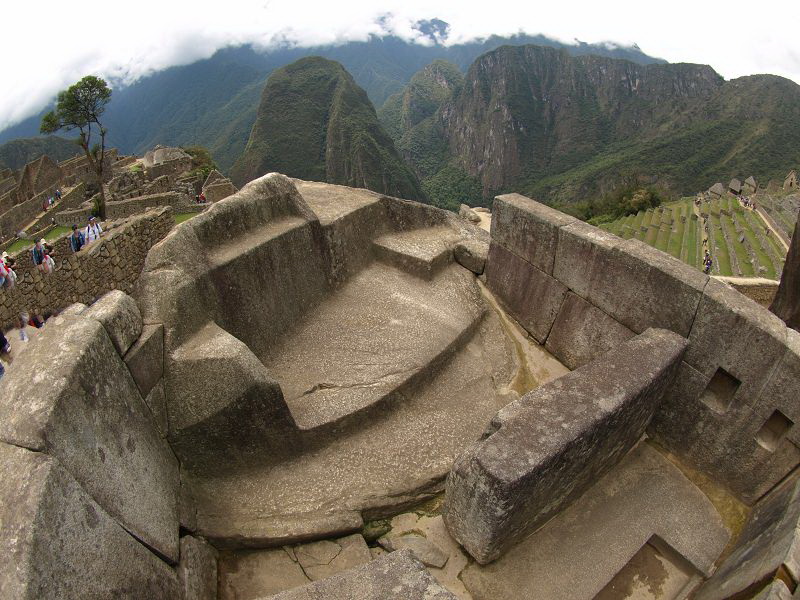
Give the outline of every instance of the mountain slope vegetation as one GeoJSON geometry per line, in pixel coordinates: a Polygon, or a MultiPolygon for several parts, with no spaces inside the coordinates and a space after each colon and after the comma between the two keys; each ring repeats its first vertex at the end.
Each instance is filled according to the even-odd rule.
{"type": "MultiPolygon", "coordinates": [[[[121,152],[141,154],[155,145],[202,145],[209,148],[220,167],[227,171],[243,150],[255,119],[260,95],[267,78],[272,71],[307,56],[321,56],[343,64],[377,108],[390,96],[401,91],[413,75],[436,59],[447,59],[463,71],[481,54],[504,44],[525,44],[534,43],[563,47],[576,54],[596,53],[611,56],[622,56],[641,63],[660,62],[635,48],[585,44],[569,45],[541,36],[518,35],[509,37],[492,36],[483,40],[445,46],[432,37],[428,45],[411,43],[394,36],[372,37],[366,41],[315,47],[286,47],[260,51],[248,45],[222,49],[207,59],[157,72],[127,87],[116,89],[104,117],[104,124],[109,131],[109,145],[118,147],[121,152]]],[[[41,113],[0,132],[0,143],[17,138],[38,135],[41,113]]],[[[419,28],[426,32],[425,22],[419,28]]],[[[440,29],[447,26],[439,21],[440,29]]]]}
{"type": "Polygon", "coordinates": [[[689,194],[709,186],[709,182],[751,175],[763,180],[780,177],[800,161],[800,86],[780,77],[765,75],[745,77],[727,82],[707,65],[677,64],[644,64],[598,56],[573,56],[562,50],[537,46],[505,46],[480,56],[471,66],[462,84],[442,99],[434,114],[415,124],[402,116],[406,98],[415,94],[410,84],[402,95],[390,97],[380,113],[399,148],[422,179],[422,184],[434,204],[455,208],[459,202],[488,202],[497,192],[518,191],[570,210],[585,218],[597,216],[589,204],[623,186],[651,186],[668,195],[689,194]]]}
{"type": "Polygon", "coordinates": [[[55,136],[43,136],[41,137],[16,139],[0,145],[0,167],[4,166],[16,170],[21,169],[26,164],[45,154],[57,162],[82,154],[82,150],[74,141],[55,136]]]}
{"type": "Polygon", "coordinates": [[[416,178],[397,152],[391,139],[378,121],[375,111],[366,94],[340,64],[320,57],[308,57],[277,70],[271,75],[263,92],[256,119],[245,151],[230,171],[237,186],[271,171],[277,171],[297,178],[361,187],[403,198],[422,200],[424,196],[416,178]]]}

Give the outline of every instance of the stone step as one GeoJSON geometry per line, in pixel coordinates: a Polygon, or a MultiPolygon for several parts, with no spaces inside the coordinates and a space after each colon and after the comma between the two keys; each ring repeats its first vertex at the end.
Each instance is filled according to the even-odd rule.
{"type": "Polygon", "coordinates": [[[308,314],[264,361],[270,374],[279,381],[293,416],[300,429],[311,430],[332,425],[399,396],[411,386],[430,377],[439,362],[457,350],[470,338],[485,311],[472,275],[457,267],[442,272],[432,282],[424,281],[401,270],[376,262],[357,275],[314,311],[308,314]]]}
{"type": "Polygon", "coordinates": [[[445,227],[432,227],[421,229],[390,233],[379,236],[373,242],[373,248],[379,260],[398,267],[408,272],[429,280],[438,270],[452,261],[452,249],[459,236],[452,230],[445,227]]]}
{"type": "MultiPolygon", "coordinates": [[[[489,311],[464,347],[455,352],[400,401],[382,405],[386,410],[374,410],[348,427],[303,432],[301,443],[292,445],[293,455],[278,460],[270,450],[250,454],[247,464],[229,463],[226,469],[217,473],[190,473],[192,491],[197,503],[197,531],[222,547],[272,547],[300,541],[336,537],[360,530],[363,521],[386,517],[441,492],[454,457],[476,441],[496,410],[515,397],[507,388],[516,371],[514,345],[506,336],[496,313],[489,311]]],[[[303,363],[295,365],[295,373],[304,370],[303,363]]]]}
{"type": "Polygon", "coordinates": [[[232,240],[225,241],[212,249],[209,253],[210,262],[216,267],[227,266],[231,261],[241,259],[248,256],[248,250],[257,248],[309,223],[301,217],[293,216],[286,216],[271,221],[264,225],[251,230],[243,234],[236,235],[232,240]]]}

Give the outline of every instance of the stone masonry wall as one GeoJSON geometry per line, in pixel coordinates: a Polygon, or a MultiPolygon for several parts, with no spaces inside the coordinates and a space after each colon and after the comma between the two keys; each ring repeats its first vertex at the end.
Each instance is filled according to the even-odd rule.
{"type": "Polygon", "coordinates": [[[0,215],[0,240],[8,239],[14,235],[23,227],[35,218],[37,214],[41,212],[44,200],[54,194],[57,186],[52,186],[39,194],[28,200],[16,205],[11,209],[0,215]]]}
{"type": "Polygon", "coordinates": [[[174,225],[171,207],[162,207],[132,218],[107,231],[102,239],[75,254],[68,251],[55,254],[56,268],[51,274],[44,274],[35,269],[17,272],[19,278],[15,288],[3,287],[0,291],[0,323],[7,325],[12,324],[21,311],[44,313],[62,309],[74,302],[89,303],[104,293],[116,289],[129,292],[139,275],[150,247],[163,238],[174,225]]]}
{"type": "Polygon", "coordinates": [[[689,345],[674,382],[648,428],[648,434],[665,447],[727,487],[744,502],[753,504],[800,464],[800,403],[800,335],[763,307],[724,284],[637,240],[624,240],[522,196],[512,193],[495,199],[492,224],[492,242],[486,268],[487,284],[506,308],[532,336],[569,367],[574,369],[650,327],[667,329],[689,339],[689,345]]]}

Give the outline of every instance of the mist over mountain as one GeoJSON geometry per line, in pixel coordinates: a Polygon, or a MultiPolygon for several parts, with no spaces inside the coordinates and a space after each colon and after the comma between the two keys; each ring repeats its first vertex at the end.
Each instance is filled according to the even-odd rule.
{"type": "MultiPolygon", "coordinates": [[[[446,23],[434,20],[419,23],[418,28],[429,36],[430,45],[415,44],[395,36],[371,37],[368,41],[326,46],[281,48],[260,52],[248,45],[223,49],[208,59],[158,72],[127,87],[115,90],[103,120],[109,131],[108,143],[124,153],[142,153],[157,144],[172,145],[200,144],[209,148],[221,168],[226,171],[243,151],[256,116],[260,95],[267,78],[272,71],[307,56],[321,56],[341,63],[378,109],[389,96],[401,91],[415,73],[438,58],[448,60],[464,72],[479,55],[503,45],[538,44],[564,48],[577,55],[592,53],[625,58],[644,64],[663,61],[646,55],[636,47],[582,44],[570,45],[539,35],[493,36],[483,40],[447,46],[440,43],[446,31],[446,23]]],[[[39,130],[41,113],[0,132],[0,143],[16,138],[36,136],[39,130]]]]}

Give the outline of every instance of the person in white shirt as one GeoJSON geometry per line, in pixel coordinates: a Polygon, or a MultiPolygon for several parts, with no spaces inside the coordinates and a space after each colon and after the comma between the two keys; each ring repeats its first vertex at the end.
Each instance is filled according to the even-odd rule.
{"type": "Polygon", "coordinates": [[[91,216],[88,224],[84,233],[85,238],[85,242],[87,245],[95,241],[100,237],[102,233],[102,229],[94,216],[91,216]]]}

